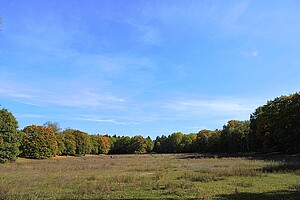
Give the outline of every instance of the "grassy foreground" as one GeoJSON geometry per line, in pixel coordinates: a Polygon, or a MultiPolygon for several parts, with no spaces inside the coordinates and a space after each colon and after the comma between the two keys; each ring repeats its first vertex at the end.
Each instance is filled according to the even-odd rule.
{"type": "Polygon", "coordinates": [[[19,158],[16,162],[0,165],[0,199],[135,199],[209,199],[213,198],[220,199],[300,199],[300,162],[299,157],[289,157],[284,161],[279,161],[274,157],[267,156],[259,157],[227,157],[187,154],[180,154],[166,155],[156,154],[154,155],[108,155],[77,157],[57,158],[46,160],[31,160],[19,158]]]}

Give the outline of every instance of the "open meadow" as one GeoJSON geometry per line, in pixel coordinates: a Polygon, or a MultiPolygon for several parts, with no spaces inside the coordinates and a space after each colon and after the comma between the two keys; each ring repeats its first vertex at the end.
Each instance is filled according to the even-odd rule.
{"type": "Polygon", "coordinates": [[[300,199],[300,164],[298,156],[291,156],[281,157],[281,161],[273,156],[237,157],[233,156],[188,154],[145,154],[141,155],[109,155],[74,157],[61,157],[45,160],[32,160],[19,158],[16,162],[0,165],[0,199],[142,199],[209,199],[213,198],[226,199],[300,199]]]}

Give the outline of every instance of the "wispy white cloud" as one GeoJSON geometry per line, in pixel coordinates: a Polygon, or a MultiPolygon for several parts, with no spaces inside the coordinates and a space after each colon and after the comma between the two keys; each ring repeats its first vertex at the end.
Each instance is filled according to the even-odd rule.
{"type": "Polygon", "coordinates": [[[33,98],[32,93],[36,92],[36,89],[33,87],[27,84],[22,82],[14,81],[5,78],[7,77],[3,75],[1,80],[0,81],[0,96],[5,97],[7,97],[19,99],[28,99],[33,98]]]}
{"type": "Polygon", "coordinates": [[[116,108],[126,100],[106,92],[98,91],[94,89],[87,86],[81,85],[67,85],[66,83],[64,87],[55,86],[50,90],[46,90],[42,87],[36,87],[26,84],[22,84],[18,82],[10,81],[9,84],[4,86],[3,82],[0,81],[0,96],[5,97],[12,98],[17,101],[27,104],[34,105],[46,105],[50,104],[63,106],[78,107],[94,107],[105,106],[108,108],[116,108]]]}
{"type": "Polygon", "coordinates": [[[135,125],[139,124],[138,122],[134,121],[122,121],[114,119],[109,119],[102,117],[101,117],[94,115],[81,115],[73,118],[77,120],[88,121],[97,122],[105,124],[109,124],[124,125],[135,125]]]}
{"type": "MultiPolygon", "coordinates": [[[[102,115],[81,115],[76,118],[79,120],[92,121],[101,123],[124,124],[129,125],[159,123],[165,124],[168,123],[173,123],[177,121],[195,120],[200,121],[214,120],[220,122],[221,125],[230,119],[248,119],[250,115],[261,102],[251,99],[248,100],[244,99],[239,99],[227,97],[217,97],[215,98],[205,99],[197,98],[170,100],[163,100],[156,102],[132,103],[124,105],[124,112],[114,112],[109,115],[103,113],[102,115]]],[[[189,129],[208,128],[200,123],[199,126],[189,126],[189,129]]]]}
{"type": "Polygon", "coordinates": [[[18,98],[30,98],[33,96],[30,96],[30,95],[19,92],[17,92],[13,90],[0,88],[0,96],[4,96],[18,98]]]}
{"type": "Polygon", "coordinates": [[[241,1],[237,3],[230,8],[232,9],[229,9],[225,18],[224,17],[225,23],[231,24],[234,24],[242,15],[247,9],[249,5],[249,1],[241,1]]]}
{"type": "Polygon", "coordinates": [[[181,99],[171,102],[166,103],[163,107],[164,108],[174,112],[181,113],[189,115],[193,114],[194,115],[203,115],[207,114],[212,115],[225,115],[232,114],[236,115],[239,114],[243,115],[246,114],[250,114],[257,106],[257,104],[253,103],[250,102],[252,101],[240,100],[232,98],[225,97],[223,98],[216,98],[208,100],[204,99],[181,99]]]}
{"type": "Polygon", "coordinates": [[[148,26],[149,27],[145,26],[147,27],[142,27],[141,26],[140,31],[143,33],[141,37],[140,38],[141,42],[148,45],[159,45],[162,41],[162,39],[158,30],[152,27],[148,26]]]}
{"type": "MultiPolygon", "coordinates": [[[[141,70],[146,70],[150,72],[157,70],[155,65],[152,60],[146,57],[137,57],[130,55],[111,55],[91,54],[81,54],[71,63],[75,66],[86,70],[86,73],[96,73],[99,75],[103,74],[111,76],[117,76],[121,74],[125,74],[129,72],[135,72],[141,70]]],[[[105,78],[105,75],[100,77],[105,78]]]]}
{"type": "Polygon", "coordinates": [[[155,3],[151,2],[142,8],[141,12],[148,21],[155,20],[162,22],[165,25],[177,25],[183,23],[187,25],[193,24],[195,28],[202,26],[208,22],[222,24],[222,23],[231,24],[235,23],[247,10],[251,2],[247,0],[235,2],[211,1],[200,1],[178,2],[175,4],[171,4],[167,2],[163,2],[155,3]]]}
{"type": "MultiPolygon", "coordinates": [[[[291,78],[296,84],[299,78],[295,76],[284,81],[284,76],[289,77],[297,71],[297,47],[299,26],[295,26],[299,21],[297,6],[287,6],[283,3],[269,4],[245,0],[239,1],[199,1],[178,1],[171,4],[167,1],[153,1],[134,3],[103,3],[99,6],[78,3],[66,12],[65,5],[56,10],[58,5],[50,3],[43,7],[21,4],[16,10],[0,7],[7,16],[1,34],[0,99],[31,105],[32,113],[48,113],[47,117],[83,124],[109,125],[120,124],[150,126],[142,130],[164,129],[175,130],[181,127],[196,129],[203,127],[213,127],[217,124],[222,124],[231,118],[248,119],[251,112],[265,101],[257,103],[252,99],[241,98],[215,97],[216,94],[242,95],[242,90],[253,96],[273,96],[275,91],[286,91],[291,85],[291,78]],[[273,67],[272,84],[273,92],[268,91],[271,86],[262,74],[273,67]],[[289,59],[289,73],[279,73],[282,65],[289,59]],[[256,82],[249,86],[249,79],[258,71],[262,72],[256,77],[256,82]],[[74,120],[71,116],[89,113],[91,115],[81,116],[74,120]],[[181,99],[175,94],[189,92],[181,99]],[[285,83],[273,88],[275,82],[285,83]],[[201,98],[201,95],[213,95],[209,98],[201,98]],[[260,62],[247,62],[255,60],[259,57],[260,62]],[[29,12],[33,8],[41,12],[29,12]]],[[[24,118],[30,118],[30,114],[19,114],[24,118]]],[[[32,118],[39,117],[32,114],[32,118]]]]}
{"type": "Polygon", "coordinates": [[[162,43],[163,39],[158,28],[152,25],[149,25],[148,22],[149,18],[146,19],[148,20],[143,20],[135,18],[126,18],[124,19],[117,19],[119,20],[114,19],[110,19],[110,21],[115,21],[119,23],[125,24],[131,27],[137,31],[137,35],[136,37],[138,42],[144,45],[151,45],[149,46],[158,45],[162,43]]]}
{"type": "Polygon", "coordinates": [[[17,118],[46,118],[44,116],[36,114],[25,113],[21,113],[19,114],[17,113],[15,114],[17,118]]]}

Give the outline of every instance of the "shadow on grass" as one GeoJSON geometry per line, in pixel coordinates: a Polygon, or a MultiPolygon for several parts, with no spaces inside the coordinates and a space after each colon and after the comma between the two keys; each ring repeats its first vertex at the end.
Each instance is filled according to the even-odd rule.
{"type": "Polygon", "coordinates": [[[262,167],[262,171],[267,173],[280,172],[284,173],[287,172],[292,172],[300,170],[300,156],[299,154],[291,155],[285,155],[278,153],[269,153],[265,154],[259,153],[230,153],[214,154],[206,153],[204,154],[192,154],[181,156],[180,159],[195,159],[216,158],[243,158],[251,160],[252,160],[275,161],[280,163],[270,165],[263,168],[262,167]]]}
{"type": "Polygon", "coordinates": [[[195,153],[187,154],[183,156],[179,157],[182,159],[193,159],[212,158],[242,158],[253,159],[269,161],[292,162],[298,161],[300,161],[300,154],[297,154],[289,155],[275,152],[271,153],[265,153],[247,152],[241,152],[237,153],[195,153]]]}
{"type": "Polygon", "coordinates": [[[293,191],[285,190],[282,190],[273,192],[257,193],[239,193],[233,194],[221,195],[217,196],[217,198],[226,200],[227,199],[245,200],[256,199],[263,200],[268,199],[277,200],[296,199],[300,199],[300,191],[293,191]]]}
{"type": "Polygon", "coordinates": [[[298,163],[289,162],[285,163],[281,163],[277,165],[270,165],[262,168],[262,171],[266,173],[272,173],[281,172],[279,173],[294,172],[300,170],[300,164],[298,163]]]}

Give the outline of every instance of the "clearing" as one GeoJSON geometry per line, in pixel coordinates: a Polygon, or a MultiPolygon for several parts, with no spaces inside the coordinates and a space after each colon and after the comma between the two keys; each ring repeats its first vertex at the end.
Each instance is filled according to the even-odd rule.
{"type": "Polygon", "coordinates": [[[107,155],[76,157],[63,157],[44,160],[32,160],[19,158],[16,162],[0,165],[0,199],[188,199],[285,199],[300,199],[300,161],[299,156],[275,156],[271,155],[251,156],[192,154],[159,154],[147,155],[107,155]]]}

